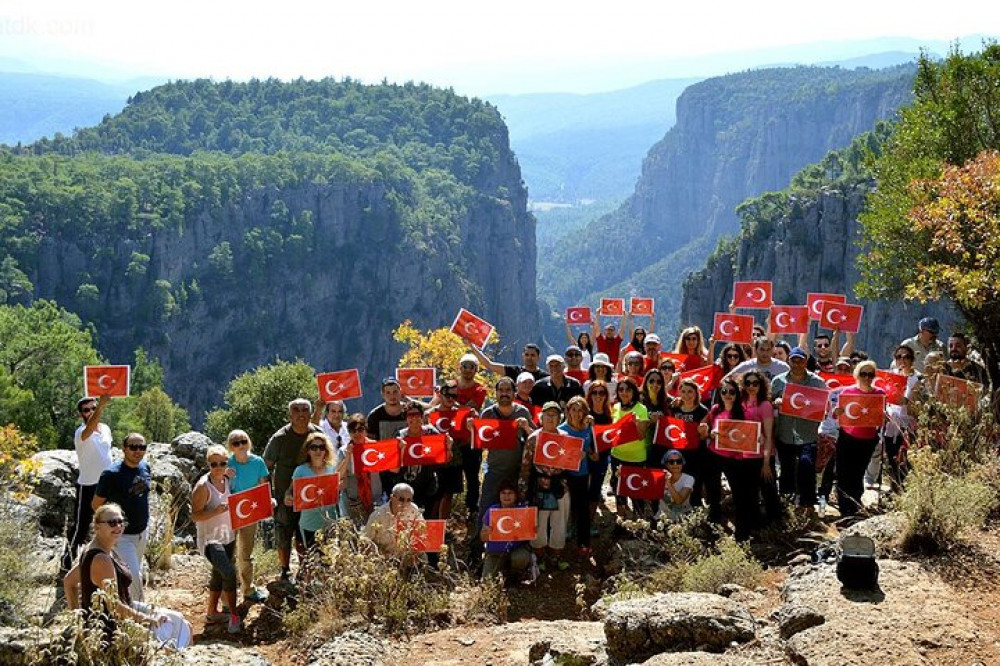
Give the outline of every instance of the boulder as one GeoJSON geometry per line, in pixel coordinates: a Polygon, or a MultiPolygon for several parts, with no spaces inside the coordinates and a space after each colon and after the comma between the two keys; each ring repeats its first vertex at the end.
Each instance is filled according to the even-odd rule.
{"type": "Polygon", "coordinates": [[[388,642],[367,632],[361,631],[348,631],[331,639],[310,654],[309,666],[376,666],[385,662],[389,652],[389,646],[388,642]]]}
{"type": "Polygon", "coordinates": [[[217,666],[224,664],[228,666],[271,666],[272,662],[265,658],[255,651],[234,643],[214,642],[210,644],[195,644],[183,650],[175,652],[167,652],[160,650],[157,657],[153,661],[153,666],[186,666],[190,665],[217,666]]]}
{"type": "Polygon", "coordinates": [[[202,433],[195,431],[191,431],[175,437],[171,444],[171,449],[176,456],[192,461],[199,468],[204,467],[205,463],[207,448],[215,443],[212,440],[202,433]]]}
{"type": "Polygon", "coordinates": [[[722,652],[733,643],[744,643],[755,639],[756,627],[752,615],[744,605],[718,595],[702,593],[683,593],[679,594],[660,594],[645,598],[616,602],[608,608],[604,623],[608,654],[619,662],[627,663],[640,662],[662,652],[677,652],[689,650],[722,652]]]}
{"type": "Polygon", "coordinates": [[[50,643],[51,635],[34,627],[28,628],[16,628],[0,626],[0,664],[7,666],[18,666],[29,663],[29,658],[50,643]]]}
{"type": "Polygon", "coordinates": [[[895,546],[899,543],[906,528],[906,518],[900,511],[872,517],[854,524],[842,531],[841,536],[859,535],[871,538],[876,544],[878,556],[883,557],[890,555],[895,546]]]}
{"type": "Polygon", "coordinates": [[[664,653],[654,656],[642,663],[642,666],[752,666],[757,663],[753,658],[735,655],[715,654],[700,652],[682,652],[680,653],[664,653]]]}
{"type": "Polygon", "coordinates": [[[825,622],[824,616],[809,606],[793,603],[783,605],[772,614],[772,619],[777,623],[781,637],[786,640],[800,632],[825,622]]]}
{"type": "Polygon", "coordinates": [[[32,457],[40,466],[35,487],[32,494],[39,499],[29,499],[27,505],[36,507],[40,530],[44,536],[52,537],[65,534],[67,522],[73,514],[75,509],[76,486],[78,463],[75,451],[61,450],[51,450],[37,453],[32,457]]]}

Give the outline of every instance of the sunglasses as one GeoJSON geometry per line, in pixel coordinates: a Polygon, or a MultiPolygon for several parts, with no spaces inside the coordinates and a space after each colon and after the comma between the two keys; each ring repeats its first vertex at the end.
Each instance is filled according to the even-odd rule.
{"type": "Polygon", "coordinates": [[[570,352],[565,355],[568,357],[582,357],[582,353],[578,352],[570,352]]]}
{"type": "Polygon", "coordinates": [[[656,377],[650,377],[644,382],[647,384],[662,384],[663,382],[662,380],[656,377]]]}
{"type": "Polygon", "coordinates": [[[642,362],[638,361],[631,361],[627,362],[627,365],[632,366],[642,366],[643,364],[642,362]]]}
{"type": "Polygon", "coordinates": [[[230,446],[235,447],[240,447],[245,445],[249,445],[249,440],[245,439],[238,439],[240,440],[235,440],[230,443],[230,446]]]}
{"type": "Polygon", "coordinates": [[[363,425],[353,425],[348,427],[348,432],[367,432],[367,427],[363,425]]]}
{"type": "Polygon", "coordinates": [[[135,452],[141,451],[145,452],[147,449],[147,445],[143,444],[139,445],[126,445],[125,449],[135,452]]]}
{"type": "Polygon", "coordinates": [[[729,388],[720,388],[719,391],[720,395],[737,395],[739,390],[729,388]]]}
{"type": "Polygon", "coordinates": [[[746,387],[755,387],[759,386],[760,382],[756,380],[747,380],[749,381],[744,381],[743,384],[746,387]]]}
{"type": "Polygon", "coordinates": [[[607,391],[601,390],[594,390],[596,391],[592,391],[591,395],[607,397],[609,395],[607,391]]]}
{"type": "Polygon", "coordinates": [[[859,377],[869,378],[873,378],[877,375],[875,373],[867,371],[864,371],[859,373],[859,377]]]}
{"type": "Polygon", "coordinates": [[[326,446],[323,444],[310,444],[307,448],[308,450],[313,451],[322,451],[326,450],[326,446]]]}
{"type": "Polygon", "coordinates": [[[893,357],[897,360],[905,360],[903,359],[913,360],[915,356],[904,354],[898,354],[893,357]]]}
{"type": "Polygon", "coordinates": [[[121,518],[104,521],[98,521],[105,524],[113,528],[122,527],[126,527],[128,524],[126,520],[121,518]]]}
{"type": "Polygon", "coordinates": [[[97,410],[93,407],[88,407],[80,410],[81,415],[82,414],[89,414],[97,410]]]}
{"type": "Polygon", "coordinates": [[[470,362],[464,362],[466,363],[461,363],[460,366],[463,369],[475,369],[479,366],[475,364],[470,362]]]}
{"type": "Polygon", "coordinates": [[[826,348],[830,347],[830,343],[820,342],[816,342],[815,345],[818,348],[826,348]]]}
{"type": "Polygon", "coordinates": [[[740,358],[738,353],[728,353],[724,356],[726,356],[726,358],[731,358],[738,359],[740,358]]]}
{"type": "Polygon", "coordinates": [[[665,461],[667,465],[682,465],[683,461],[679,459],[669,459],[665,461]]]}
{"type": "Polygon", "coordinates": [[[684,340],[698,340],[699,336],[691,334],[691,335],[684,336],[684,340]]]}
{"type": "Polygon", "coordinates": [[[214,469],[219,468],[224,468],[228,467],[228,461],[214,461],[209,463],[210,467],[214,469]]]}

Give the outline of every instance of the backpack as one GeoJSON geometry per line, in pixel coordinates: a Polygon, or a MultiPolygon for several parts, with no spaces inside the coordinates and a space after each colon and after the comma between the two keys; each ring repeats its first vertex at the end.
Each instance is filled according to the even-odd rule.
{"type": "Polygon", "coordinates": [[[875,554],[876,550],[875,542],[871,538],[858,535],[850,535],[842,538],[840,543],[841,549],[841,554],[837,564],[837,577],[845,588],[859,590],[877,589],[879,569],[875,554]]]}

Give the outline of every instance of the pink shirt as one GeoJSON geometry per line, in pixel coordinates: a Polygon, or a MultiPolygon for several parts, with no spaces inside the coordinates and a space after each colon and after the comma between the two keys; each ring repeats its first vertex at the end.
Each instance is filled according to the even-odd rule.
{"type": "MultiPolygon", "coordinates": [[[[878,437],[878,428],[849,426],[841,425],[841,431],[854,438],[870,440],[878,437]]],[[[879,388],[874,388],[869,391],[864,391],[855,385],[842,390],[839,396],[860,395],[886,395],[884,390],[879,388]]]]}

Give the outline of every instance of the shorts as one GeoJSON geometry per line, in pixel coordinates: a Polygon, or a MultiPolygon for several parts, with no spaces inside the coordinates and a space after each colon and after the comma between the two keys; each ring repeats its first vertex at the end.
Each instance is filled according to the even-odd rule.
{"type": "Polygon", "coordinates": [[[463,468],[460,466],[454,466],[442,467],[437,470],[438,484],[438,494],[454,494],[461,493],[464,487],[463,482],[463,468]]]}
{"type": "Polygon", "coordinates": [[[292,508],[279,503],[275,510],[274,515],[275,547],[280,550],[290,550],[293,537],[301,546],[303,542],[301,533],[298,527],[300,513],[292,510],[292,508]]]}

